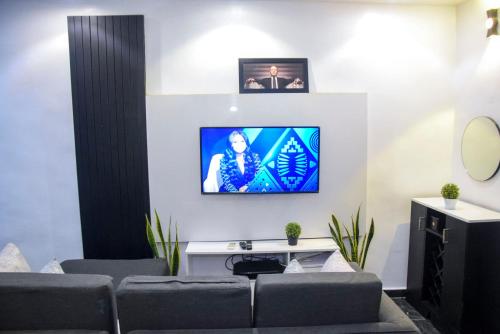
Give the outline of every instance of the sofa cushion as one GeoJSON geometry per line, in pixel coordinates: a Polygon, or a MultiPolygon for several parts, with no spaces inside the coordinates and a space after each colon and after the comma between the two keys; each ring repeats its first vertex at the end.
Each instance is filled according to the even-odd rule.
{"type": "Polygon", "coordinates": [[[251,327],[251,292],[248,278],[241,276],[223,276],[219,277],[209,276],[166,277],[132,276],[124,279],[117,290],[117,298],[121,330],[123,334],[136,330],[191,329],[209,329],[242,328],[251,327]]]}
{"type": "Polygon", "coordinates": [[[113,289],[110,277],[97,275],[70,275],[31,273],[0,273],[0,324],[0,330],[53,330],[57,329],[68,330],[80,329],[102,331],[106,331],[112,333],[116,333],[116,305],[113,296],[113,289]]]}
{"type": "Polygon", "coordinates": [[[64,272],[60,264],[56,259],[52,260],[43,267],[40,271],[40,273],[45,273],[60,274],[64,274],[64,272]]]}
{"type": "Polygon", "coordinates": [[[0,272],[30,272],[31,268],[23,255],[17,246],[12,243],[8,243],[0,252],[0,272]]]}
{"type": "Polygon", "coordinates": [[[159,276],[168,275],[169,271],[167,263],[164,259],[147,259],[125,260],[121,260],[83,259],[74,259],[70,260],[66,260],[61,263],[61,266],[65,273],[82,274],[90,274],[107,275],[113,277],[113,284],[116,289],[122,280],[126,277],[132,275],[144,275],[159,276]]]}
{"type": "Polygon", "coordinates": [[[377,322],[382,290],[382,283],[374,274],[361,272],[362,273],[311,273],[280,275],[273,274],[265,275],[259,275],[256,281],[255,290],[254,322],[256,327],[282,327],[313,326],[377,322]]]}
{"type": "Polygon", "coordinates": [[[352,267],[354,271],[358,272],[362,272],[364,270],[355,262],[348,262],[351,267],[351,269],[352,267]]]}
{"type": "Polygon", "coordinates": [[[344,258],[342,254],[338,250],[334,252],[328,257],[328,258],[321,269],[321,272],[355,272],[355,271],[344,258]]]}
{"type": "Polygon", "coordinates": [[[304,273],[305,271],[301,264],[295,259],[294,259],[290,261],[290,262],[286,267],[283,273],[285,274],[292,273],[304,273]]]}

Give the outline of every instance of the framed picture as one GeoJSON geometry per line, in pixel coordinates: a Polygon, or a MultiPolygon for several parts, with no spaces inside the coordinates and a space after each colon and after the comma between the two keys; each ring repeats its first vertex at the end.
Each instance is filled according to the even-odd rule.
{"type": "Polygon", "coordinates": [[[239,89],[240,93],[309,93],[307,58],[239,58],[239,89]]]}

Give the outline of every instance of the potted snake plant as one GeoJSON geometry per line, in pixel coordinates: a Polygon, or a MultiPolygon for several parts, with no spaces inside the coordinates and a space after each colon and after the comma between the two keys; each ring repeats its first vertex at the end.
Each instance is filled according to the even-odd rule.
{"type": "Polygon", "coordinates": [[[167,264],[169,268],[170,276],[177,276],[180,268],[180,251],[178,239],[178,234],[177,223],[175,229],[175,241],[176,242],[172,243],[171,236],[171,223],[172,219],[170,217],[167,241],[165,241],[163,233],[159,216],[155,208],[154,212],[156,223],[156,230],[159,237],[163,256],[161,256],[158,247],[158,242],[157,242],[149,219],[146,213],[146,234],[149,245],[153,253],[154,258],[162,258],[166,259],[167,264]]]}

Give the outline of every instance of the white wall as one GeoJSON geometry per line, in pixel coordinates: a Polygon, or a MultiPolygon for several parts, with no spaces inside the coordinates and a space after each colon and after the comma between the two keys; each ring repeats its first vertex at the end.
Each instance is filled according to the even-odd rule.
{"type": "Polygon", "coordinates": [[[79,211],[74,144],[68,49],[65,14],[57,10],[55,4],[42,8],[31,2],[16,3],[3,0],[0,4],[0,28],[3,32],[0,41],[0,227],[0,248],[9,241],[15,242],[27,257],[33,269],[38,270],[51,259],[77,258],[83,255],[79,218],[79,211]]]}
{"type": "Polygon", "coordinates": [[[454,141],[453,168],[453,179],[461,188],[461,197],[466,200],[496,210],[500,210],[500,175],[498,174],[492,179],[485,182],[476,181],[469,177],[461,161],[461,138],[467,124],[473,118],[486,115],[492,117],[500,125],[500,37],[494,36],[487,39],[485,25],[486,9],[500,7],[500,1],[471,0],[459,6],[457,12],[457,56],[458,60],[456,82],[456,129],[454,141]]]}
{"type": "Polygon", "coordinates": [[[318,1],[117,1],[5,1],[0,4],[0,23],[3,33],[0,50],[1,137],[0,156],[8,158],[0,166],[1,184],[0,243],[10,240],[20,241],[34,263],[41,264],[46,256],[71,257],[81,253],[71,108],[66,15],[145,14],[147,93],[152,94],[237,93],[237,57],[308,57],[310,65],[310,92],[368,92],[368,180],[367,205],[368,215],[375,218],[377,229],[367,267],[380,275],[387,287],[405,287],[410,197],[437,194],[441,184],[451,178],[451,158],[453,131],[453,111],[452,84],[455,49],[455,8],[444,6],[406,6],[374,4],[347,4],[318,1]],[[40,244],[47,246],[40,252],[40,244]]]}

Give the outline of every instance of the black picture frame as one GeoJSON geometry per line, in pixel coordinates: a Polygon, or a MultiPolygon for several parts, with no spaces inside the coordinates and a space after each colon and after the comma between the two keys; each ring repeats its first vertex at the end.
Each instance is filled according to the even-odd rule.
{"type": "Polygon", "coordinates": [[[240,94],[270,93],[309,93],[308,70],[308,62],[307,58],[239,58],[239,90],[240,94]],[[276,79],[272,83],[271,76],[272,66],[277,67],[277,72],[276,79]],[[283,72],[282,76],[278,75],[283,72]]]}

